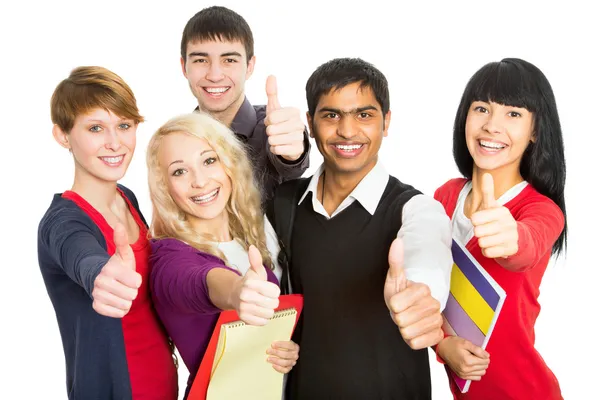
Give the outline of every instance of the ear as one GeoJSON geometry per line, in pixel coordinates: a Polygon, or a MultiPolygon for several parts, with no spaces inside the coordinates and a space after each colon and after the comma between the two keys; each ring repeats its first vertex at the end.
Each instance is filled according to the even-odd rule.
{"type": "Polygon", "coordinates": [[[313,122],[312,117],[309,113],[310,112],[306,112],[306,116],[309,133],[310,138],[314,138],[314,135],[312,126],[313,122]]]}
{"type": "Polygon", "coordinates": [[[252,75],[254,70],[256,60],[256,56],[254,56],[248,61],[247,65],[246,78],[247,81],[252,75]]]}
{"type": "Polygon", "coordinates": [[[53,135],[55,140],[63,147],[67,149],[71,150],[71,147],[68,138],[68,134],[63,131],[59,126],[55,124],[53,127],[52,132],[53,135]]]}
{"type": "Polygon", "coordinates": [[[186,62],[184,58],[182,57],[180,57],[180,61],[183,75],[187,80],[186,63],[186,62]]]}
{"type": "Polygon", "coordinates": [[[391,109],[390,111],[389,109],[384,118],[384,123],[383,136],[386,137],[388,136],[388,130],[390,125],[391,119],[391,109]]]}

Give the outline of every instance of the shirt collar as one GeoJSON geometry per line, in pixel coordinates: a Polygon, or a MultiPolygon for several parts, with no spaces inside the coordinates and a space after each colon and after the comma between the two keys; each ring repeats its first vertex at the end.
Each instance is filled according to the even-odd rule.
{"type": "Polygon", "coordinates": [[[247,137],[251,136],[257,124],[257,117],[256,112],[254,108],[250,103],[246,97],[245,97],[243,102],[233,120],[231,124],[231,129],[237,134],[247,137]]]}
{"type": "MultiPolygon", "coordinates": [[[[361,205],[373,216],[384,192],[389,180],[389,175],[382,163],[378,161],[371,171],[361,180],[354,190],[347,197],[351,197],[360,202],[361,205]]],[[[301,197],[298,205],[302,203],[310,191],[316,196],[319,179],[324,171],[324,164],[321,164],[312,177],[306,190],[301,197]]]]}
{"type": "MultiPolygon", "coordinates": [[[[230,129],[237,134],[246,137],[250,137],[257,124],[258,121],[255,109],[254,108],[246,97],[244,97],[244,101],[240,107],[233,120],[231,124],[230,129]]],[[[194,111],[198,112],[200,110],[198,105],[194,111]]]]}

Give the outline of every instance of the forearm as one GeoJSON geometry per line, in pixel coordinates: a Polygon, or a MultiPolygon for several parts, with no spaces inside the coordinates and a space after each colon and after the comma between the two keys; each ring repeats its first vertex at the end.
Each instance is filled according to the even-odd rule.
{"type": "Polygon", "coordinates": [[[433,298],[439,301],[442,311],[445,307],[449,291],[450,275],[453,262],[451,250],[452,238],[450,221],[440,203],[427,196],[419,195],[408,201],[403,210],[402,226],[398,234],[404,241],[405,251],[404,255],[406,276],[409,280],[426,284],[429,288],[433,298]]]}
{"type": "Polygon", "coordinates": [[[516,221],[517,225],[517,252],[507,258],[501,257],[495,259],[502,267],[510,271],[521,272],[532,268],[539,263],[542,258],[546,256],[552,250],[552,246],[559,236],[564,226],[564,218],[557,206],[544,204],[545,207],[538,209],[527,210],[528,212],[516,221]]]}
{"type": "Polygon", "coordinates": [[[227,269],[221,268],[214,268],[207,273],[206,280],[208,291],[209,299],[214,306],[222,310],[227,310],[234,309],[237,303],[235,300],[235,294],[243,277],[227,269]]]}

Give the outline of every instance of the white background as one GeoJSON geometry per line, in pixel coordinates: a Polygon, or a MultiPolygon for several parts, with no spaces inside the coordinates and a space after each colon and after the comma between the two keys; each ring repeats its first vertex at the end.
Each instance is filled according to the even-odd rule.
{"type": "MultiPolygon", "coordinates": [[[[429,194],[450,178],[458,176],[451,153],[453,119],[463,88],[470,76],[485,63],[507,57],[521,57],[540,66],[554,87],[563,128],[568,169],[566,195],[570,233],[567,259],[551,263],[542,283],[540,301],[543,307],[536,327],[537,347],[558,378],[566,399],[595,399],[599,352],[597,327],[599,264],[596,258],[599,219],[596,187],[598,173],[600,86],[597,58],[600,34],[596,12],[576,1],[561,2],[559,7],[546,2],[508,1],[484,2],[393,2],[303,1],[299,2],[242,0],[222,2],[245,17],[254,31],[257,60],[254,75],[247,84],[247,95],[254,104],[266,102],[264,90],[266,75],[277,75],[281,104],[305,109],[304,84],[315,67],[334,57],[357,56],[375,64],[390,80],[392,120],[389,138],[385,139],[380,156],[391,174],[429,194]]],[[[153,131],[170,117],[193,110],[196,104],[179,69],[180,39],[184,25],[193,14],[212,3],[197,1],[167,1],[154,5],[143,1],[13,2],[9,11],[5,2],[0,11],[2,150],[1,162],[3,228],[0,232],[3,276],[0,280],[2,367],[1,399],[66,399],[63,353],[56,320],[37,265],[36,245],[37,225],[55,193],[70,188],[73,168],[70,154],[52,140],[49,101],[55,86],[77,65],[100,65],[115,71],[132,87],[146,121],[138,130],[138,150],[123,182],[136,193],[146,218],[150,217],[145,161],[146,144],[153,131]]],[[[434,400],[450,399],[446,377],[441,366],[432,361],[434,400]]],[[[314,145],[308,174],[314,171],[322,159],[314,145]]],[[[188,375],[184,367],[179,368],[182,393],[188,375]]]]}

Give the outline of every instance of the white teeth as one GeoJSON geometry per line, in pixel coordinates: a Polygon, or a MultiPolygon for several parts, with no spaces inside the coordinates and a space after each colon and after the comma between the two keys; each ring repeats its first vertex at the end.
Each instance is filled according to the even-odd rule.
{"type": "Polygon", "coordinates": [[[351,151],[356,150],[362,147],[362,145],[336,145],[335,147],[344,151],[351,151]]]}
{"type": "Polygon", "coordinates": [[[100,157],[102,160],[110,164],[116,164],[122,161],[124,157],[125,156],[120,156],[116,157],[100,157]]]}
{"type": "Polygon", "coordinates": [[[218,193],[218,189],[216,189],[211,192],[205,195],[193,197],[191,199],[195,202],[200,203],[204,203],[209,201],[216,197],[217,193],[218,193]]]}
{"type": "Polygon", "coordinates": [[[480,140],[480,144],[485,147],[497,149],[501,149],[506,147],[506,145],[500,143],[492,142],[484,140],[480,140]]]}
{"type": "Polygon", "coordinates": [[[204,89],[210,93],[216,93],[214,94],[222,93],[226,92],[229,88],[227,87],[222,87],[218,88],[214,87],[208,87],[204,89]]]}

